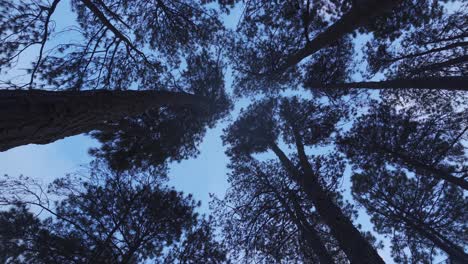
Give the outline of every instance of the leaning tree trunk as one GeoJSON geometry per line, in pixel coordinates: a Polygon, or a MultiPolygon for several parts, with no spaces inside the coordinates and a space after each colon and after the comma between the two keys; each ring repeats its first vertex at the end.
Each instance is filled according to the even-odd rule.
{"type": "Polygon", "coordinates": [[[406,224],[412,228],[422,236],[434,243],[434,245],[446,253],[451,259],[456,261],[456,263],[468,263],[468,254],[465,253],[463,249],[442,236],[436,232],[432,230],[427,230],[427,228],[423,225],[416,223],[405,217],[401,216],[402,219],[406,224]]]}
{"type": "MultiPolygon", "coordinates": [[[[308,167],[304,168],[305,174],[299,172],[283,152],[276,144],[272,144],[271,149],[278,157],[285,168],[289,171],[291,176],[303,190],[313,203],[319,214],[330,229],[333,236],[337,241],[341,249],[344,251],[351,263],[356,264],[383,264],[385,263],[368,241],[363,236],[350,220],[334,202],[327,192],[324,190],[315,174],[308,172],[308,167]]],[[[301,158],[301,153],[298,153],[301,158]]],[[[302,152],[300,149],[298,152],[302,152]]]]}
{"type": "Polygon", "coordinates": [[[427,77],[429,78],[401,79],[397,79],[384,81],[370,82],[361,82],[339,83],[334,83],[326,84],[315,82],[308,83],[309,88],[334,89],[355,89],[359,88],[372,89],[430,89],[438,90],[459,91],[468,91],[468,77],[441,77],[435,78],[427,77]]]}
{"type": "Polygon", "coordinates": [[[306,241],[306,242],[313,251],[319,260],[319,264],[332,264],[336,263],[333,260],[333,259],[324,245],[320,237],[316,231],[309,225],[307,226],[299,226],[302,236],[306,241]]]}
{"type": "Polygon", "coordinates": [[[313,201],[319,213],[330,228],[332,233],[352,263],[369,263],[367,264],[385,263],[378,254],[377,252],[363,236],[350,220],[334,202],[325,190],[321,186],[315,175],[306,175],[302,184],[313,201]]]}
{"type": "MultiPolygon", "coordinates": [[[[325,246],[319,234],[314,228],[314,227],[310,225],[306,218],[302,209],[296,200],[293,201],[297,218],[294,219],[298,227],[301,231],[304,237],[309,245],[317,256],[321,264],[333,264],[335,263],[332,257],[329,253],[325,246]]],[[[294,197],[290,199],[296,199],[294,197]]]]}
{"type": "Polygon", "coordinates": [[[296,200],[297,196],[293,194],[290,194],[288,199],[294,204],[294,208],[290,208],[285,198],[283,198],[279,192],[272,188],[272,192],[273,191],[283,207],[287,212],[291,219],[299,230],[302,236],[306,243],[317,257],[320,264],[333,264],[335,263],[332,257],[325,246],[320,236],[313,226],[310,225],[306,218],[302,209],[296,200]]]}
{"type": "Polygon", "coordinates": [[[105,90],[83,91],[54,91],[32,90],[0,90],[0,151],[4,151],[14,147],[29,144],[47,144],[66,137],[106,128],[106,122],[142,113],[147,109],[164,105],[194,105],[201,106],[206,100],[192,94],[161,91],[109,91],[105,90]]]}
{"type": "Polygon", "coordinates": [[[307,57],[322,49],[332,45],[335,43],[345,35],[350,33],[360,27],[370,23],[371,19],[381,15],[390,10],[401,2],[403,0],[358,0],[353,6],[349,12],[345,14],[337,21],[323,32],[317,35],[314,39],[309,42],[301,49],[297,52],[286,58],[276,73],[284,72],[287,69],[297,64],[307,57]]]}
{"type": "Polygon", "coordinates": [[[421,171],[429,174],[435,178],[445,181],[460,187],[464,189],[464,190],[468,190],[468,181],[461,177],[457,177],[446,171],[430,165],[428,165],[409,156],[403,153],[399,153],[391,150],[382,145],[382,150],[389,154],[393,158],[401,162],[408,167],[415,169],[417,171],[421,171]]]}

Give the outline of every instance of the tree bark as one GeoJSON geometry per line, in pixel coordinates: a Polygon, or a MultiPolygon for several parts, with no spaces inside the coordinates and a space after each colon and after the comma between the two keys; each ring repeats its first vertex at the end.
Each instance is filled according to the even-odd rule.
{"type": "Polygon", "coordinates": [[[281,73],[300,62],[305,58],[324,48],[332,45],[345,35],[352,32],[361,26],[368,24],[372,18],[380,15],[390,10],[401,2],[401,0],[361,0],[356,2],[348,13],[344,14],[341,18],[323,32],[317,35],[313,40],[309,42],[301,49],[287,58],[285,60],[282,66],[277,71],[277,73],[281,73]]]}
{"type": "Polygon", "coordinates": [[[316,175],[308,173],[307,170],[304,175],[298,171],[280,148],[275,144],[271,144],[271,149],[277,156],[285,168],[289,171],[292,178],[298,183],[314,204],[318,212],[325,222],[330,228],[332,234],[337,241],[341,249],[344,251],[351,263],[356,264],[383,264],[385,263],[375,250],[356,228],[348,217],[344,215],[341,209],[335,204],[333,200],[320,184],[316,175]]]}
{"type": "Polygon", "coordinates": [[[309,83],[310,88],[339,89],[351,89],[355,88],[376,89],[430,89],[454,91],[468,91],[468,77],[461,76],[459,77],[422,78],[408,79],[399,79],[383,81],[371,82],[361,82],[339,83],[328,84],[316,83],[309,83]]]}
{"type": "Polygon", "coordinates": [[[161,91],[112,91],[104,90],[82,91],[54,91],[32,90],[0,90],[0,152],[15,147],[28,144],[47,144],[66,137],[101,129],[105,129],[107,121],[118,120],[125,117],[140,114],[148,109],[165,105],[179,106],[184,105],[190,105],[201,107],[207,104],[207,100],[201,97],[185,93],[161,91]]]}

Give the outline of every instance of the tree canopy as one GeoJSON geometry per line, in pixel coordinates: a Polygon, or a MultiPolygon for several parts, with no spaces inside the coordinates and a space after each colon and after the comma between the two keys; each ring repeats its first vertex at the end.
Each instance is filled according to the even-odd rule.
{"type": "MultiPolygon", "coordinates": [[[[45,186],[34,178],[5,175],[0,181],[0,262],[11,263],[322,263],[380,264],[390,254],[395,263],[435,263],[445,260],[453,264],[468,263],[467,245],[468,133],[468,4],[458,0],[288,0],[284,1],[246,0],[0,0],[0,152],[28,144],[49,144],[63,138],[85,133],[99,142],[88,151],[93,160],[84,172],[69,173],[45,186]],[[200,214],[200,201],[168,185],[168,172],[175,162],[196,158],[208,131],[216,127],[228,161],[224,170],[229,186],[223,198],[211,195],[211,213],[200,214]]],[[[213,174],[209,163],[202,173],[213,174]]]]}
{"type": "Polygon", "coordinates": [[[0,214],[1,260],[6,263],[15,263],[19,261],[30,263],[137,263],[151,260],[174,263],[178,260],[182,263],[188,263],[182,259],[193,261],[209,261],[217,263],[225,259],[224,250],[221,244],[213,240],[212,230],[207,221],[203,219],[194,211],[198,204],[193,198],[164,185],[164,175],[159,171],[134,171],[123,173],[119,173],[109,169],[103,162],[95,162],[88,175],[71,175],[55,180],[43,194],[40,187],[26,178],[20,178],[3,186],[1,201],[3,205],[10,204],[13,208],[0,214]],[[45,211],[51,216],[40,220],[29,208],[45,211]],[[55,195],[63,198],[55,202],[50,199],[55,195]]]}

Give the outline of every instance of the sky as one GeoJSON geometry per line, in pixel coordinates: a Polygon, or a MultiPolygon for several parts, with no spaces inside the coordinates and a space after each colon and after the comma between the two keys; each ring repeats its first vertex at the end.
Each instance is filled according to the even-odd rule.
{"type": "MultiPolygon", "coordinates": [[[[24,175],[40,181],[45,185],[55,179],[78,170],[89,163],[93,159],[88,154],[88,148],[99,146],[95,140],[84,134],[66,138],[47,145],[30,145],[17,147],[4,152],[0,152],[0,174],[8,174],[12,176],[24,175]]],[[[225,153],[225,148],[222,143],[221,137],[223,128],[227,127],[228,121],[223,121],[213,128],[208,130],[203,141],[199,146],[200,153],[197,157],[176,163],[170,164],[169,184],[186,193],[192,193],[195,199],[203,201],[199,212],[209,213],[210,192],[221,199],[229,186],[227,182],[228,169],[226,167],[229,161],[225,153]]],[[[67,2],[61,2],[52,18],[57,21],[57,25],[61,24],[70,25],[73,21],[74,16],[70,11],[70,7],[67,2]]],[[[226,26],[233,29],[237,24],[240,11],[235,9],[231,14],[224,19],[226,26]]],[[[368,216],[361,210],[358,222],[368,231],[372,230],[368,216]]],[[[378,237],[384,240],[385,248],[379,252],[387,263],[393,263],[389,253],[389,245],[388,240],[378,237]]],[[[241,107],[248,106],[248,100],[242,100],[237,103],[231,116],[235,117],[241,107]]],[[[232,79],[230,72],[226,71],[226,88],[230,91],[232,79]]],[[[345,194],[346,199],[351,199],[349,192],[349,183],[343,184],[348,190],[345,194]]],[[[349,169],[345,176],[345,181],[349,181],[349,169]]]]}

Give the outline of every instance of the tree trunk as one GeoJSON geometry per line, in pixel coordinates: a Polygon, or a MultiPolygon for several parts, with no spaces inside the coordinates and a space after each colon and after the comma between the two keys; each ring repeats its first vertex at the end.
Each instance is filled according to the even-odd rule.
{"type": "MultiPolygon", "coordinates": [[[[333,264],[335,263],[333,259],[330,255],[323,242],[320,236],[313,226],[310,225],[306,218],[302,209],[296,200],[293,200],[295,211],[297,218],[295,218],[296,223],[300,229],[303,235],[307,242],[319,259],[321,264],[333,264]]],[[[295,199],[295,197],[290,198],[295,199]]]]}
{"type": "Polygon", "coordinates": [[[305,226],[298,226],[298,227],[301,231],[302,236],[306,242],[318,258],[320,264],[333,264],[335,263],[322,242],[321,238],[320,237],[316,231],[309,225],[305,226]]]}
{"type": "Polygon", "coordinates": [[[160,91],[109,91],[105,90],[83,91],[59,91],[27,90],[0,90],[0,151],[4,151],[14,147],[29,144],[47,144],[66,137],[106,128],[106,122],[142,113],[148,109],[165,105],[196,105],[201,107],[207,101],[200,97],[184,93],[160,91]]]}
{"type": "Polygon", "coordinates": [[[433,78],[427,77],[429,78],[405,79],[399,79],[383,81],[371,82],[362,82],[340,83],[327,84],[317,83],[312,83],[308,85],[312,88],[337,89],[350,89],[354,88],[377,89],[434,89],[438,90],[461,91],[468,91],[468,77],[447,77],[433,78]]]}
{"type": "Polygon", "coordinates": [[[436,71],[446,67],[452,66],[458,64],[466,63],[468,60],[468,55],[464,55],[459,57],[441,62],[432,64],[419,68],[414,69],[414,70],[410,73],[414,75],[428,71],[436,71]]]}
{"type": "Polygon", "coordinates": [[[394,159],[399,160],[405,165],[409,167],[429,174],[438,179],[443,180],[450,183],[460,187],[464,189],[464,190],[468,190],[468,182],[462,178],[457,177],[448,172],[433,166],[428,165],[422,162],[412,158],[407,155],[403,153],[399,153],[387,148],[384,146],[382,146],[382,149],[393,157],[394,159]]]}
{"type": "Polygon", "coordinates": [[[302,185],[313,201],[319,213],[330,228],[332,233],[337,240],[341,247],[348,257],[351,263],[371,264],[380,263],[385,263],[378,254],[377,252],[356,228],[347,216],[343,214],[342,210],[336,205],[328,194],[320,185],[320,184],[314,175],[306,175],[302,185]]]}
{"type": "Polygon", "coordinates": [[[275,194],[277,198],[280,202],[291,218],[296,226],[300,231],[303,238],[318,258],[321,264],[333,264],[335,263],[332,257],[329,253],[322,241],[322,239],[315,229],[309,223],[306,219],[301,207],[297,202],[297,198],[294,194],[290,194],[289,197],[290,201],[294,204],[294,209],[290,208],[285,198],[284,199],[274,187],[270,187],[275,194]]]}
{"type": "Polygon", "coordinates": [[[284,64],[278,69],[277,73],[283,72],[287,69],[297,64],[307,57],[324,48],[332,45],[345,35],[352,32],[361,26],[365,25],[370,22],[371,18],[378,16],[393,8],[401,2],[401,0],[361,0],[353,6],[349,12],[345,14],[337,21],[323,32],[319,34],[311,41],[307,43],[304,47],[294,54],[285,59],[284,64]]]}
{"type": "Polygon", "coordinates": [[[377,252],[355,227],[349,218],[343,214],[342,210],[335,204],[333,200],[322,187],[319,182],[316,175],[308,173],[304,175],[298,171],[280,148],[276,144],[272,144],[271,149],[278,157],[283,165],[290,173],[292,178],[297,182],[312,201],[321,217],[330,228],[332,234],[337,241],[341,249],[344,251],[351,263],[356,264],[383,264],[385,263],[377,252]]]}
{"type": "Polygon", "coordinates": [[[333,264],[335,263],[332,257],[329,253],[324,244],[321,237],[315,229],[307,220],[301,206],[298,202],[298,196],[292,192],[288,188],[287,190],[281,189],[279,190],[270,184],[267,176],[262,172],[257,177],[266,185],[269,190],[273,192],[283,208],[287,213],[296,226],[300,232],[303,239],[309,247],[315,254],[318,258],[321,264],[333,264]],[[287,203],[290,202],[293,204],[293,208],[287,203]],[[282,196],[287,193],[287,198],[282,196]]]}
{"type": "Polygon", "coordinates": [[[416,231],[422,236],[434,243],[434,245],[443,251],[448,255],[449,255],[450,259],[454,260],[458,263],[468,263],[468,254],[465,253],[463,249],[456,245],[450,242],[450,241],[443,237],[435,231],[431,230],[427,230],[427,228],[420,224],[416,223],[405,217],[401,217],[405,223],[416,231]]]}

